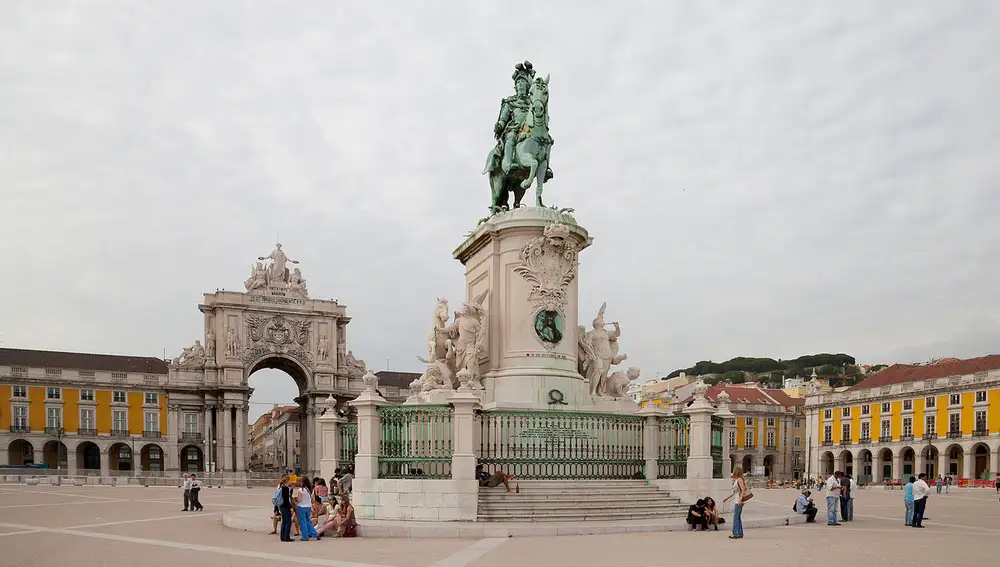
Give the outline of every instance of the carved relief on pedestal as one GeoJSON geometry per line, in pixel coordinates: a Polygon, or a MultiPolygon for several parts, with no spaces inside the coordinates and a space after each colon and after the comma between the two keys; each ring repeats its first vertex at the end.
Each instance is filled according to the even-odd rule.
{"type": "Polygon", "coordinates": [[[230,327],[227,332],[227,356],[233,358],[239,358],[241,354],[241,347],[238,333],[235,328],[230,327]]]}
{"type": "Polygon", "coordinates": [[[246,316],[248,342],[242,357],[245,363],[249,363],[267,354],[282,354],[296,359],[308,367],[313,365],[313,358],[309,350],[309,336],[311,324],[307,321],[286,318],[282,313],[271,317],[251,315],[246,316]]]}
{"type": "Polygon", "coordinates": [[[318,344],[318,363],[320,364],[329,363],[329,339],[326,335],[322,335],[319,339],[318,344]]]}
{"type": "Polygon", "coordinates": [[[520,256],[520,264],[514,268],[514,272],[525,278],[533,286],[527,298],[533,314],[532,320],[535,335],[546,348],[552,349],[561,342],[564,335],[565,308],[568,302],[569,285],[577,275],[579,247],[570,240],[570,230],[565,224],[554,223],[545,227],[542,236],[531,239],[523,246],[520,256]]]}
{"type": "Polygon", "coordinates": [[[183,349],[182,353],[172,360],[171,366],[177,368],[186,368],[195,369],[204,368],[206,360],[206,352],[200,341],[196,340],[194,345],[183,349]]]}

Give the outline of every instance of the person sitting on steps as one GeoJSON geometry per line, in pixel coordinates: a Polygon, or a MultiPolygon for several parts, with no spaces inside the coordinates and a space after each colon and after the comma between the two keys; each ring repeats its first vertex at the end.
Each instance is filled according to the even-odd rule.
{"type": "Polygon", "coordinates": [[[509,485],[509,480],[515,477],[513,474],[509,475],[498,469],[491,475],[485,472],[482,464],[476,464],[476,478],[480,487],[485,487],[494,488],[503,483],[508,493],[512,491],[509,485]]]}

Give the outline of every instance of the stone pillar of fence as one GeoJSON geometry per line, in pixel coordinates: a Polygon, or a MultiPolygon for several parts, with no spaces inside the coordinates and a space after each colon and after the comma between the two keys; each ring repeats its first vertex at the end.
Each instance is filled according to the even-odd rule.
{"type": "Polygon", "coordinates": [[[355,460],[355,478],[363,480],[378,478],[378,461],[380,438],[380,424],[378,408],[389,403],[376,391],[379,378],[370,372],[363,377],[365,388],[359,396],[348,403],[356,408],[358,420],[358,450],[355,460]]]}
{"type": "Polygon", "coordinates": [[[669,410],[650,403],[639,410],[636,414],[644,417],[643,430],[643,442],[644,476],[647,481],[654,481],[658,478],[659,468],[658,462],[660,451],[660,439],[658,417],[670,415],[669,410]]]}
{"type": "Polygon", "coordinates": [[[722,419],[723,427],[722,447],[723,471],[723,478],[729,478],[732,466],[731,457],[731,449],[729,440],[733,427],[731,423],[735,416],[729,408],[729,403],[730,397],[725,391],[721,391],[717,397],[718,409],[714,415],[722,419]]]}
{"type": "MultiPolygon", "coordinates": [[[[472,393],[466,381],[446,400],[453,405],[452,432],[453,443],[452,456],[452,479],[473,478],[477,460],[474,443],[475,439],[475,410],[479,405],[479,398],[472,393]]],[[[459,374],[459,380],[463,379],[461,374],[469,372],[463,369],[459,374]]]]}
{"type": "Polygon", "coordinates": [[[694,400],[691,405],[686,408],[684,413],[689,416],[689,446],[690,450],[687,460],[687,479],[713,479],[713,460],[711,454],[711,419],[715,410],[705,397],[709,386],[703,382],[699,381],[694,390],[694,400]]]}
{"type": "Polygon", "coordinates": [[[335,469],[340,466],[341,448],[340,426],[348,421],[336,413],[336,399],[329,395],[325,402],[325,412],[318,417],[320,446],[319,456],[320,462],[320,476],[325,479],[331,478],[334,474],[335,469]]]}

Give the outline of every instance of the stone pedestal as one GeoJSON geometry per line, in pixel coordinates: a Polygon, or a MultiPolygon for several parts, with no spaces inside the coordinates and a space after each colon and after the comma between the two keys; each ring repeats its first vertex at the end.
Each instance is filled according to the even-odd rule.
{"type": "Polygon", "coordinates": [[[700,391],[696,388],[695,398],[692,404],[686,409],[685,414],[689,416],[689,455],[687,461],[687,480],[713,479],[713,460],[711,454],[711,417],[716,411],[705,398],[704,391],[700,391]]]}
{"type": "Polygon", "coordinates": [[[329,478],[333,476],[335,471],[340,465],[341,446],[340,429],[341,425],[347,422],[347,419],[336,414],[333,403],[327,402],[327,412],[317,418],[321,442],[319,471],[322,478],[329,478]]]}
{"type": "Polygon", "coordinates": [[[479,399],[468,388],[458,388],[447,400],[454,407],[452,423],[453,430],[452,479],[463,479],[468,471],[474,471],[477,461],[475,453],[475,420],[474,411],[480,404],[479,399]]]}
{"type": "Polygon", "coordinates": [[[373,479],[378,478],[378,461],[380,426],[378,407],[389,403],[372,387],[368,387],[354,400],[347,403],[356,408],[358,427],[358,451],[355,457],[355,479],[373,479]]]}
{"type": "Polygon", "coordinates": [[[637,412],[638,415],[644,416],[643,445],[643,455],[645,463],[644,471],[646,480],[652,481],[656,481],[658,477],[659,437],[659,425],[657,419],[661,416],[665,416],[670,415],[670,412],[663,408],[652,404],[648,404],[637,412]]]}
{"type": "Polygon", "coordinates": [[[499,408],[551,409],[550,391],[559,390],[563,404],[556,404],[561,409],[593,409],[594,403],[587,385],[577,371],[578,331],[577,254],[592,243],[588,233],[571,215],[549,209],[529,207],[495,215],[477,228],[452,254],[466,267],[467,297],[471,299],[488,290],[488,347],[480,360],[480,370],[486,390],[484,406],[488,409],[499,408]],[[558,336],[558,341],[546,342],[536,330],[536,323],[543,329],[549,329],[548,340],[558,336]]]}

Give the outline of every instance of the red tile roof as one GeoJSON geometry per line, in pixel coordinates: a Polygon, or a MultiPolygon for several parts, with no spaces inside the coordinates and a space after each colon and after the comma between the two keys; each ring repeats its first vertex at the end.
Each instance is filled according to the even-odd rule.
{"type": "Polygon", "coordinates": [[[168,364],[164,360],[154,357],[147,357],[81,353],[5,348],[0,348],[0,365],[103,371],[113,371],[168,375],[168,364]]]}
{"type": "Polygon", "coordinates": [[[992,370],[1000,369],[1000,355],[990,355],[982,357],[962,360],[956,359],[944,359],[934,364],[920,365],[895,364],[883,370],[853,386],[848,390],[859,390],[892,385],[901,383],[963,375],[992,370]]]}
{"type": "Polygon", "coordinates": [[[709,388],[706,397],[712,401],[717,401],[717,396],[724,390],[730,397],[730,403],[740,403],[787,406],[804,405],[805,399],[795,398],[790,396],[780,389],[774,389],[760,388],[732,385],[720,386],[716,385],[709,388]]]}

